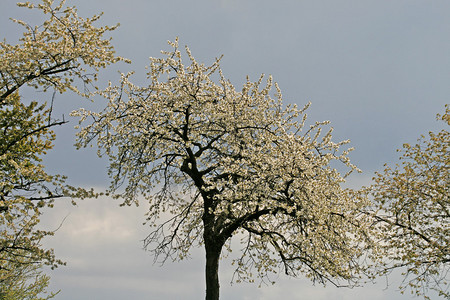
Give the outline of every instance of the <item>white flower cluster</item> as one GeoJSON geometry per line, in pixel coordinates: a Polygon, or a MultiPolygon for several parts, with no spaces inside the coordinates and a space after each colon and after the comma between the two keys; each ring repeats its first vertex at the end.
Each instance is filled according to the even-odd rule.
{"type": "Polygon", "coordinates": [[[21,20],[12,19],[13,21],[24,27],[25,31],[20,39],[20,43],[15,45],[9,44],[5,41],[0,41],[0,101],[3,102],[6,97],[16,91],[22,86],[26,84],[33,87],[46,89],[53,88],[62,93],[69,89],[81,94],[87,95],[85,90],[93,81],[97,80],[97,74],[99,69],[121,60],[129,61],[120,57],[116,57],[113,47],[110,43],[110,39],[104,37],[105,33],[114,29],[119,25],[113,26],[96,27],[94,24],[102,15],[96,15],[91,18],[84,19],[78,16],[75,7],[64,7],[65,1],[61,1],[56,7],[52,7],[54,1],[46,0],[36,5],[29,2],[17,4],[20,6],[39,10],[50,17],[40,26],[32,26],[21,20]],[[76,83],[77,79],[83,84],[83,90],[80,90],[76,83]]]}

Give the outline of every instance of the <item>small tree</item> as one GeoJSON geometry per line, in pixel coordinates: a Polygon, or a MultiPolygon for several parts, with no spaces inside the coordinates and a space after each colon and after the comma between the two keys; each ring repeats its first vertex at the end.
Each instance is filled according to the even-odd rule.
{"type": "Polygon", "coordinates": [[[294,276],[303,272],[314,281],[339,283],[341,279],[354,283],[363,267],[358,260],[363,253],[366,220],[357,211],[368,203],[355,201],[350,192],[341,187],[345,177],[329,165],[336,161],[341,162],[352,171],[356,169],[346,156],[351,149],[343,151],[338,150],[348,141],[337,143],[331,142],[331,130],[321,136],[322,129],[327,123],[316,123],[305,130],[306,108],[300,109],[293,105],[283,109],[281,91],[269,76],[266,86],[262,84],[263,76],[256,82],[247,81],[240,92],[224,77],[219,67],[219,58],[210,67],[198,63],[186,48],[191,65],[184,66],[177,42],[170,43],[174,50],[166,53],[166,58],[152,58],[148,78],[150,82],[147,87],[138,87],[129,81],[130,74],[124,75],[119,86],[110,85],[102,94],[110,102],[104,111],[99,113],[81,110],[73,114],[81,116],[81,122],[92,116],[93,123],[80,131],[78,147],[86,146],[96,138],[100,154],[109,156],[111,163],[108,171],[112,181],[110,192],[126,204],[138,203],[139,194],[151,201],[147,221],[155,228],[145,241],[145,246],[163,259],[183,259],[192,246],[204,245],[206,253],[206,299],[219,299],[218,266],[222,250],[231,251],[229,242],[233,236],[239,237],[243,246],[242,255],[235,261],[237,280],[252,280],[252,269],[262,279],[282,268],[286,274],[294,276]],[[271,87],[275,87],[275,99],[270,96],[271,87]]]}
{"type": "MultiPolygon", "coordinates": [[[[381,231],[380,244],[384,246],[391,263],[382,272],[388,272],[394,268],[405,268],[404,272],[406,285],[400,287],[403,292],[408,286],[416,294],[426,296],[428,289],[437,290],[442,297],[450,298],[448,289],[450,258],[450,203],[449,199],[450,189],[450,162],[449,147],[450,139],[449,132],[445,129],[437,133],[429,132],[428,138],[422,137],[414,147],[404,143],[401,157],[402,163],[393,169],[387,166],[383,173],[378,173],[370,190],[379,210],[376,218],[381,231]]],[[[447,104],[445,114],[437,117],[450,126],[449,106],[447,104]]]]}

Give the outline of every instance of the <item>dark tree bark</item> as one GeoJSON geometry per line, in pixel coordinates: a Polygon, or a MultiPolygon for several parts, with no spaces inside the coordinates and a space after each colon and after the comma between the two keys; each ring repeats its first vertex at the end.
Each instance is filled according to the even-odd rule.
{"type": "Polygon", "coordinates": [[[206,300],[219,300],[219,291],[220,289],[218,273],[219,266],[219,262],[221,251],[225,240],[214,230],[215,226],[215,222],[213,214],[209,213],[210,209],[213,205],[211,198],[205,195],[205,212],[203,216],[204,229],[203,236],[205,245],[206,259],[205,277],[206,283],[206,300]]]}
{"type": "Polygon", "coordinates": [[[219,260],[222,246],[216,245],[208,245],[210,243],[205,241],[206,259],[205,280],[206,278],[206,300],[219,300],[219,289],[220,289],[218,273],[219,264],[219,260]]]}

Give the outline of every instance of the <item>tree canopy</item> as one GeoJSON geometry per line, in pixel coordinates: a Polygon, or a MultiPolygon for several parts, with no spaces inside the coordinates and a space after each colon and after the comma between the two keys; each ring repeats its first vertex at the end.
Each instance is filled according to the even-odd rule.
{"type": "Polygon", "coordinates": [[[340,279],[352,284],[364,268],[360,261],[367,243],[368,218],[359,211],[368,204],[365,200],[351,196],[353,191],[342,188],[345,177],[333,165],[340,162],[350,172],[357,168],[347,159],[350,149],[340,150],[348,141],[334,143],[331,136],[332,130],[323,131],[328,122],[319,122],[307,127],[305,111],[309,105],[300,110],[294,105],[283,106],[281,92],[270,76],[263,85],[264,75],[254,82],[248,79],[239,92],[225,77],[220,68],[218,59],[210,66],[198,63],[186,46],[189,65],[185,66],[177,42],[170,43],[174,50],[165,52],[165,58],[151,58],[148,76],[149,86],[139,87],[130,82],[130,74],[124,74],[119,85],[110,85],[102,94],[108,101],[107,108],[98,113],[81,109],[74,114],[81,117],[80,123],[91,117],[92,123],[85,126],[79,133],[79,147],[86,146],[96,139],[100,155],[107,155],[111,161],[109,172],[112,182],[109,192],[129,205],[138,202],[141,195],[151,202],[147,220],[156,229],[146,238],[146,246],[164,260],[170,257],[174,259],[184,258],[192,246],[204,245],[206,252],[206,299],[218,299],[218,263],[222,250],[230,250],[229,240],[235,235],[243,245],[242,255],[236,261],[238,280],[252,280],[252,271],[262,278],[281,269],[289,275],[305,274],[313,280],[324,283],[329,281],[339,285],[340,279]]]}
{"type": "MultiPolygon", "coordinates": [[[[401,164],[397,164],[394,168],[387,166],[383,173],[378,173],[370,190],[374,200],[379,210],[376,216],[380,230],[380,244],[386,247],[386,258],[390,263],[387,267],[382,269],[386,272],[394,268],[405,268],[405,285],[400,288],[404,291],[409,286],[414,293],[426,296],[428,289],[437,290],[443,297],[450,298],[448,287],[449,282],[450,246],[450,203],[449,199],[450,189],[450,158],[449,149],[450,137],[447,128],[437,133],[429,132],[428,137],[422,136],[416,145],[404,144],[401,152],[401,164]]],[[[437,117],[448,126],[450,122],[449,106],[447,104],[445,113],[437,117]]]]}
{"type": "Polygon", "coordinates": [[[41,4],[21,3],[17,5],[39,11],[48,17],[40,26],[31,25],[21,20],[13,19],[13,21],[24,27],[25,31],[17,44],[8,44],[6,40],[0,41],[0,289],[3,299],[36,299],[41,292],[45,292],[48,282],[48,277],[40,273],[40,268],[44,263],[54,267],[63,263],[55,257],[52,249],[43,248],[41,242],[44,237],[52,235],[52,231],[37,229],[43,207],[52,207],[54,200],[64,196],[93,196],[93,192],[65,185],[65,176],[47,174],[41,158],[51,149],[55,136],[52,129],[67,122],[63,120],[56,120],[52,114],[53,101],[47,109],[47,103],[41,103],[36,99],[22,99],[18,92],[26,85],[45,91],[52,89],[56,92],[63,92],[68,89],[87,96],[89,86],[95,87],[93,83],[97,78],[99,69],[123,59],[114,55],[114,51],[109,39],[103,35],[117,27],[96,27],[93,23],[99,19],[100,15],[85,20],[78,16],[74,7],[65,7],[65,1],[61,1],[55,6],[52,0],[43,0],[41,4]]]}
{"type": "Polygon", "coordinates": [[[63,185],[64,177],[48,175],[45,171],[40,158],[51,148],[54,135],[50,128],[63,123],[49,123],[48,116],[49,110],[45,110],[45,105],[39,105],[34,101],[27,105],[20,102],[20,96],[16,93],[9,96],[0,105],[0,222],[0,284],[3,292],[10,293],[14,287],[13,282],[21,282],[24,274],[28,272],[32,265],[46,263],[54,266],[63,262],[55,259],[53,250],[46,250],[42,248],[41,243],[42,237],[54,234],[50,231],[36,230],[36,225],[40,222],[41,209],[46,206],[51,206],[54,199],[63,196],[63,185]]]}

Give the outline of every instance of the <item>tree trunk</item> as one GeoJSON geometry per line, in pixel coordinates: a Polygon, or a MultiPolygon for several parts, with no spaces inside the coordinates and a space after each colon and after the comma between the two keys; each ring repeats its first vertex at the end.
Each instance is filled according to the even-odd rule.
{"type": "Polygon", "coordinates": [[[219,261],[221,251],[221,247],[214,244],[212,246],[210,241],[205,241],[206,259],[206,267],[205,271],[206,281],[206,300],[219,300],[219,279],[218,275],[219,261]]]}

